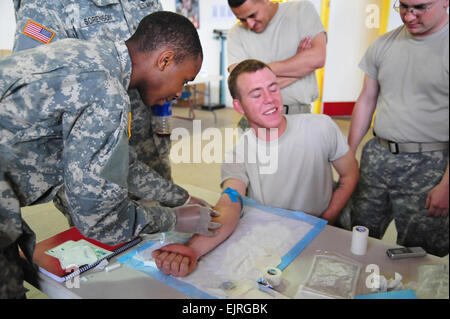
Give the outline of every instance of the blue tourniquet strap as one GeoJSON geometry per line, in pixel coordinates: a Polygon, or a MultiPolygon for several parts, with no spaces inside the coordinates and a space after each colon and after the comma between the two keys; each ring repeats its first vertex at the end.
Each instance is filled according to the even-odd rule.
{"type": "Polygon", "coordinates": [[[244,201],[243,197],[234,189],[229,187],[222,192],[222,194],[227,194],[232,202],[236,202],[239,200],[241,204],[241,217],[242,217],[244,205],[244,201]]]}

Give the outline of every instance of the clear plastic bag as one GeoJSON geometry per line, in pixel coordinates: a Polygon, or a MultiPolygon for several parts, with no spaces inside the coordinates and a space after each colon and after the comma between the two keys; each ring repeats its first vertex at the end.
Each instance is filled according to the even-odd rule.
{"type": "Polygon", "coordinates": [[[449,299],[449,270],[448,265],[423,265],[418,268],[418,282],[411,282],[406,285],[406,289],[413,289],[418,297],[421,299],[449,299]]]}
{"type": "Polygon", "coordinates": [[[361,268],[361,264],[347,258],[332,254],[319,254],[314,256],[313,264],[305,281],[300,287],[299,292],[304,293],[310,293],[321,296],[330,298],[351,299],[355,297],[356,286],[359,276],[361,268]]]}

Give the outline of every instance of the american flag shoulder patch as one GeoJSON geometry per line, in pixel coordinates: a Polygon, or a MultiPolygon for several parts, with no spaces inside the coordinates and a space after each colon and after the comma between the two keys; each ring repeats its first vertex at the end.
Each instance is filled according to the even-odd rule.
{"type": "Polygon", "coordinates": [[[24,34],[29,36],[45,44],[49,44],[55,35],[55,32],[31,20],[29,20],[25,27],[23,31],[24,34]]]}

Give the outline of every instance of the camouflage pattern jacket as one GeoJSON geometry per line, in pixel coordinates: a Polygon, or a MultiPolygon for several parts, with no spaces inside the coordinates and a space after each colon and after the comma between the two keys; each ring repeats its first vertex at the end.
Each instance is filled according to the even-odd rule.
{"type": "MultiPolygon", "coordinates": [[[[13,0],[15,6],[17,26],[13,51],[15,52],[35,47],[47,42],[46,38],[39,40],[29,34],[25,29],[28,23],[36,24],[44,27],[44,32],[53,38],[47,43],[52,43],[59,39],[74,38],[93,41],[125,41],[135,32],[140,21],[149,14],[163,9],[159,0],[86,0],[82,1],[76,0],[13,0]]],[[[131,90],[127,93],[130,95],[132,118],[132,129],[133,133],[130,139],[130,145],[135,151],[140,161],[146,164],[158,173],[155,177],[155,183],[161,183],[158,179],[165,179],[172,180],[169,156],[171,144],[169,136],[162,137],[157,135],[153,132],[154,122],[151,109],[145,106],[136,90],[131,90]]],[[[171,191],[167,188],[165,192],[171,191]]],[[[158,197],[153,199],[159,201],[158,197]]]]}
{"type": "MultiPolygon", "coordinates": [[[[102,44],[72,39],[64,39],[49,45],[23,51],[0,59],[0,169],[6,177],[20,203],[21,207],[50,201],[63,184],[71,216],[78,229],[85,235],[110,244],[128,240],[142,232],[149,233],[167,231],[173,228],[176,217],[169,207],[147,207],[129,199],[130,194],[149,200],[158,197],[164,206],[178,206],[184,203],[185,194],[181,188],[162,178],[155,182],[153,171],[136,159],[135,153],[129,151],[129,121],[130,101],[127,93],[131,72],[131,62],[125,42],[106,42],[102,44]],[[173,189],[166,194],[163,189],[173,189]]],[[[14,205],[8,208],[8,192],[3,192],[0,199],[3,211],[9,210],[11,214],[19,213],[14,205]]]]}

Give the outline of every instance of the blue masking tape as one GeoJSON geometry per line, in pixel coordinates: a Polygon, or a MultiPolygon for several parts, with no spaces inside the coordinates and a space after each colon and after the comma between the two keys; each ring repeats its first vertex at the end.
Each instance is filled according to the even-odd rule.
{"type": "Polygon", "coordinates": [[[243,198],[236,190],[229,187],[225,189],[222,194],[227,194],[232,202],[237,202],[239,198],[241,205],[242,208],[244,204],[244,200],[243,198]]]}
{"type": "Polygon", "coordinates": [[[227,194],[232,202],[237,202],[239,198],[239,200],[241,204],[241,213],[240,218],[242,218],[244,213],[244,209],[243,211],[244,205],[244,201],[243,197],[234,189],[229,187],[225,189],[222,194],[227,194]]]}

